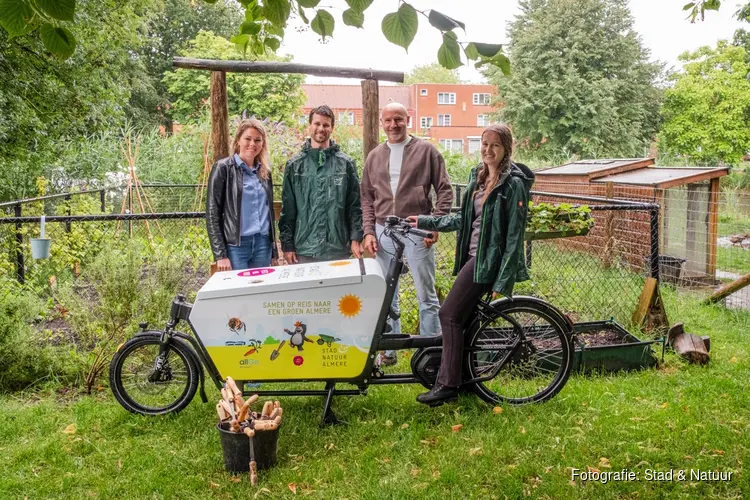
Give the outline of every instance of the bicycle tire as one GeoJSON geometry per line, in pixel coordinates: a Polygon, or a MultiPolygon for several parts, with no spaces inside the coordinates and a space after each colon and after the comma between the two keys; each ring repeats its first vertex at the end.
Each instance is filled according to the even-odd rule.
{"type": "Polygon", "coordinates": [[[191,347],[178,338],[171,337],[166,358],[171,362],[178,361],[181,369],[176,372],[170,369],[170,375],[177,373],[184,376],[164,382],[153,382],[148,380],[148,366],[152,369],[158,353],[161,333],[155,331],[145,335],[139,335],[129,340],[118,348],[110,364],[110,387],[117,401],[127,410],[134,413],[149,416],[161,415],[180,412],[191,402],[198,388],[200,366],[196,366],[191,347]],[[135,396],[135,387],[154,393],[172,389],[174,396],[167,394],[163,403],[156,405],[148,404],[135,396]],[[123,368],[131,379],[126,384],[123,380],[123,368]],[[136,373],[135,368],[143,368],[142,373],[136,373]],[[134,368],[129,365],[129,361],[137,363],[134,368]],[[133,359],[139,355],[142,359],[133,359]]]}
{"type": "Polygon", "coordinates": [[[508,347],[503,349],[497,342],[514,343],[518,336],[517,328],[499,314],[484,318],[476,317],[470,328],[467,346],[471,349],[486,348],[488,343],[499,346],[497,350],[465,350],[464,369],[468,380],[480,378],[498,363],[504,363],[499,372],[490,380],[468,384],[469,388],[483,400],[491,404],[506,403],[516,405],[544,402],[556,395],[565,385],[572,370],[573,347],[572,338],[558,313],[550,306],[535,300],[514,299],[494,301],[492,307],[516,321],[523,329],[526,342],[520,342],[513,351],[508,347]],[[502,356],[508,358],[503,362],[502,356]]]}

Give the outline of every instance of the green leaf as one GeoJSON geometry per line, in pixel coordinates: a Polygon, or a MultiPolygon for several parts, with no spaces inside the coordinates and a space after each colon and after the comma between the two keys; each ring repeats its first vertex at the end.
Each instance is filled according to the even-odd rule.
{"type": "Polygon", "coordinates": [[[305,13],[303,8],[299,7],[298,12],[302,21],[306,24],[309,24],[310,22],[305,13]]]}
{"type": "Polygon", "coordinates": [[[407,51],[417,32],[418,28],[418,18],[415,10],[409,3],[403,3],[396,12],[388,14],[382,19],[381,29],[387,40],[406,49],[407,51]]]}
{"type": "Polygon", "coordinates": [[[706,10],[717,10],[719,9],[721,5],[721,1],[719,0],[705,0],[702,5],[702,8],[706,10]]]}
{"type": "Polygon", "coordinates": [[[252,53],[258,56],[261,56],[265,54],[265,47],[263,43],[256,39],[252,42],[251,47],[252,53]]]}
{"type": "Polygon", "coordinates": [[[479,53],[477,50],[475,42],[471,42],[464,48],[464,52],[467,58],[471,60],[475,60],[479,58],[479,53]]]}
{"type": "Polygon", "coordinates": [[[49,23],[45,23],[41,28],[40,33],[41,40],[48,51],[62,58],[68,58],[75,52],[76,42],[74,35],[68,29],[61,27],[56,27],[49,23]]]}
{"type": "Polygon", "coordinates": [[[249,42],[250,38],[250,36],[246,34],[238,34],[230,38],[230,42],[236,45],[245,45],[249,42]]]}
{"type": "Polygon", "coordinates": [[[280,26],[285,26],[290,14],[290,5],[289,0],[266,0],[263,9],[263,14],[265,18],[275,25],[280,26]]]}
{"type": "Polygon", "coordinates": [[[346,0],[347,5],[352,9],[356,10],[360,12],[364,12],[373,2],[373,0],[346,0]]]}
{"type": "Polygon", "coordinates": [[[301,7],[308,8],[312,8],[317,7],[317,6],[320,2],[320,0],[298,0],[297,4],[301,7]]]}
{"type": "Polygon", "coordinates": [[[465,24],[439,12],[431,9],[429,14],[428,19],[431,25],[438,29],[442,31],[450,31],[458,27],[459,27],[465,31],[465,24]]]}
{"type": "Polygon", "coordinates": [[[490,64],[500,68],[505,76],[509,76],[511,74],[510,67],[510,61],[503,53],[499,53],[494,56],[496,57],[488,58],[484,57],[476,63],[475,62],[475,67],[478,69],[485,65],[490,64]]]}
{"type": "Polygon", "coordinates": [[[274,25],[267,25],[266,28],[266,32],[272,35],[278,36],[279,38],[283,39],[284,37],[284,29],[278,26],[274,25]]]}
{"type": "Polygon", "coordinates": [[[474,43],[477,51],[480,55],[485,57],[492,58],[502,50],[502,45],[498,44],[474,43]]]}
{"type": "Polygon", "coordinates": [[[694,7],[695,5],[694,1],[689,3],[683,6],[683,10],[685,11],[690,9],[694,7]]]}
{"type": "Polygon", "coordinates": [[[215,4],[218,0],[204,0],[205,3],[211,4],[215,4]]]}
{"type": "Polygon", "coordinates": [[[363,28],[364,18],[363,12],[350,8],[343,12],[342,18],[345,25],[359,28],[363,28]]]}
{"type": "Polygon", "coordinates": [[[451,70],[459,67],[463,64],[460,57],[460,48],[456,40],[454,32],[448,32],[443,35],[443,43],[438,51],[438,62],[444,67],[451,70]],[[454,36],[448,36],[452,34],[454,36]]]}
{"type": "Polygon", "coordinates": [[[280,47],[281,43],[279,39],[274,37],[271,37],[264,40],[264,44],[268,47],[274,52],[276,52],[280,47]]]}
{"type": "Polygon", "coordinates": [[[331,36],[335,25],[335,21],[332,15],[327,11],[323,9],[319,9],[315,17],[311,22],[311,27],[313,31],[325,39],[327,37],[331,36]]]}
{"type": "Polygon", "coordinates": [[[36,4],[47,14],[53,18],[64,21],[73,21],[76,7],[76,0],[36,0],[36,4]]]}
{"type": "Polygon", "coordinates": [[[33,27],[30,23],[34,14],[31,8],[25,0],[0,0],[0,25],[2,25],[11,37],[22,35],[30,31],[33,27]]]}
{"type": "Polygon", "coordinates": [[[257,23],[253,22],[246,22],[241,23],[240,30],[240,34],[251,35],[257,35],[261,29],[261,25],[257,23]]]}

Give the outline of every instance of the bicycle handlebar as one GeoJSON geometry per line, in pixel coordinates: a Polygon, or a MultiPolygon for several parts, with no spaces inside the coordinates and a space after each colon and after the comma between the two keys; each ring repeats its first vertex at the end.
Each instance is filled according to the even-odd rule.
{"type": "Polygon", "coordinates": [[[432,238],[433,234],[430,232],[422,230],[412,227],[407,219],[403,219],[396,216],[387,216],[385,222],[385,227],[391,231],[405,235],[409,234],[424,238],[432,238]]]}

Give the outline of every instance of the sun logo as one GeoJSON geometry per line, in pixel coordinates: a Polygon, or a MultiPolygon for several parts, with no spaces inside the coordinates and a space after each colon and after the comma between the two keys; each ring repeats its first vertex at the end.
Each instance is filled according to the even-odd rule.
{"type": "Polygon", "coordinates": [[[329,264],[329,266],[333,267],[337,267],[350,265],[351,262],[347,261],[337,261],[329,264]]]}
{"type": "Polygon", "coordinates": [[[355,295],[347,294],[340,299],[339,304],[339,311],[343,316],[350,317],[354,317],[358,315],[361,310],[361,302],[359,298],[355,295]]]}

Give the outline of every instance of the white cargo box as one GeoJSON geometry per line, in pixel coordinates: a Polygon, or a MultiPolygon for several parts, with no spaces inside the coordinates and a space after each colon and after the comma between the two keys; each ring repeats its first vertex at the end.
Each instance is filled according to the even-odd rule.
{"type": "Polygon", "coordinates": [[[215,273],[198,293],[189,319],[224,379],[229,375],[238,380],[297,380],[327,378],[355,378],[362,373],[373,338],[377,319],[382,306],[386,288],[383,272],[374,259],[345,260],[215,273]]]}

